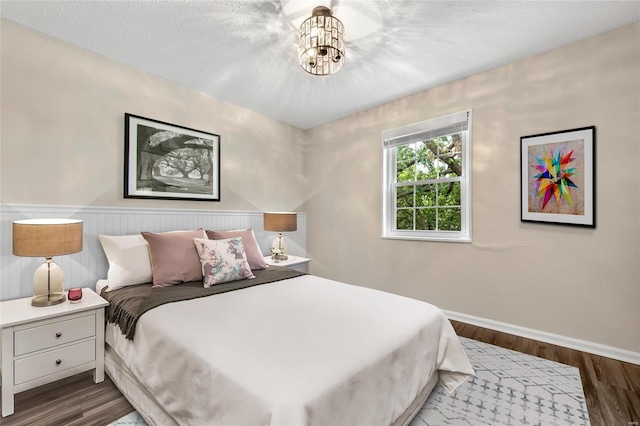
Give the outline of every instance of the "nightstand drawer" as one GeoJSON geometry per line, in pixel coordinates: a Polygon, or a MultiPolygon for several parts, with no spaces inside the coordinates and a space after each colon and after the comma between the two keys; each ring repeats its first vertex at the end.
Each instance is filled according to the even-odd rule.
{"type": "Polygon", "coordinates": [[[14,380],[14,386],[61,371],[87,363],[95,361],[96,357],[95,351],[96,347],[95,339],[86,342],[47,352],[43,354],[21,359],[15,361],[14,380]]]}
{"type": "Polygon", "coordinates": [[[57,346],[85,338],[91,337],[95,335],[95,314],[88,315],[74,318],[16,331],[14,337],[14,356],[18,356],[32,352],[57,346]]]}

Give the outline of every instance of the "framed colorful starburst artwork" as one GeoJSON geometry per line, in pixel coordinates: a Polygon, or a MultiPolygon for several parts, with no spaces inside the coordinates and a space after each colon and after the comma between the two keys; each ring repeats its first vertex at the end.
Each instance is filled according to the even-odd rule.
{"type": "Polygon", "coordinates": [[[595,126],[586,127],[521,137],[521,221],[595,227],[595,126]]]}

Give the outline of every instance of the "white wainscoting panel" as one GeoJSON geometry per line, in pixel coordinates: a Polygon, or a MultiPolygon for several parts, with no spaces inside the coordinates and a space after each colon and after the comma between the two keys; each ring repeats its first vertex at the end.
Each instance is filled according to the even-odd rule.
{"type": "MultiPolygon", "coordinates": [[[[43,218],[70,218],[82,220],[84,233],[83,250],[76,254],[54,257],[54,261],[63,268],[65,279],[65,289],[73,287],[87,287],[95,289],[96,280],[107,277],[108,264],[98,238],[98,234],[117,235],[135,234],[142,231],[159,232],[174,230],[191,230],[200,228],[212,230],[225,230],[253,228],[260,248],[265,255],[269,253],[269,249],[277,233],[264,231],[262,211],[221,211],[108,207],[14,204],[2,203],[0,209],[0,301],[32,296],[33,292],[32,281],[35,270],[43,262],[44,258],[17,257],[12,254],[12,222],[16,220],[43,218]]],[[[284,233],[287,244],[288,252],[293,255],[306,256],[306,242],[307,218],[306,213],[298,213],[298,231],[284,233]]]]}

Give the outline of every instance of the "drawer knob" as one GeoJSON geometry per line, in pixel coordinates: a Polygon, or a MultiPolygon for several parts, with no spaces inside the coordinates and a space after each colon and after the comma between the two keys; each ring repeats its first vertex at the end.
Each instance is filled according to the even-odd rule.
{"type": "Polygon", "coordinates": [[[56,365],[60,365],[62,361],[60,360],[62,359],[58,359],[54,362],[56,362],[56,365]]]}
{"type": "Polygon", "coordinates": [[[60,338],[62,335],[62,333],[61,332],[57,332],[56,334],[56,338],[60,338]]]}

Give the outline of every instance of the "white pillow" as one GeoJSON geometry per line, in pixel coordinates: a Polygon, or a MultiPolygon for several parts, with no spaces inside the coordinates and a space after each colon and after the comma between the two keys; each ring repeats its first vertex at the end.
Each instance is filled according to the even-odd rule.
{"type": "Polygon", "coordinates": [[[149,252],[149,246],[147,242],[140,234],[120,236],[112,236],[99,234],[98,236],[109,263],[107,291],[138,284],[151,283],[153,279],[151,262],[149,252]]]}

